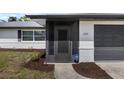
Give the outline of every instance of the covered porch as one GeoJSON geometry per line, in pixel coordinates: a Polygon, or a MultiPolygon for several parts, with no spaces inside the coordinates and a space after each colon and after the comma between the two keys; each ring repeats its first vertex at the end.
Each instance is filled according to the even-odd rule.
{"type": "Polygon", "coordinates": [[[72,55],[76,53],[78,54],[79,52],[79,48],[78,50],[79,46],[79,20],[65,19],[47,19],[46,22],[46,42],[47,40],[46,45],[46,58],[48,62],[72,62],[73,60],[72,55]]]}

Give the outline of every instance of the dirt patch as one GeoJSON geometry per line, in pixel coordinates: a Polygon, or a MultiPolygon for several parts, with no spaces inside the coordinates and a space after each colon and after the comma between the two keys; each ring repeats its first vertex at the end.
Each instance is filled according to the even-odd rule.
{"type": "Polygon", "coordinates": [[[17,49],[5,48],[0,48],[0,51],[10,51],[23,52],[40,52],[45,53],[46,50],[44,49],[17,49]]]}
{"type": "Polygon", "coordinates": [[[92,63],[85,63],[73,64],[73,68],[74,68],[76,72],[83,76],[90,78],[97,79],[112,79],[112,77],[110,76],[102,69],[97,65],[96,64],[91,62],[92,63]]]}
{"type": "Polygon", "coordinates": [[[39,62],[39,60],[31,61],[25,64],[24,67],[34,70],[38,70],[46,72],[54,71],[54,64],[43,64],[43,60],[44,62],[45,60],[43,57],[42,60],[41,58],[39,62]]]}

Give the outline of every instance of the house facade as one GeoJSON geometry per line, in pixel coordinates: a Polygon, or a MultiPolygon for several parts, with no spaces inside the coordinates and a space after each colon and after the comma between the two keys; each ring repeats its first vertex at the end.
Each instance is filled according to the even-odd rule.
{"type": "Polygon", "coordinates": [[[46,48],[45,37],[45,31],[44,26],[38,24],[38,23],[32,21],[30,22],[1,22],[0,25],[0,48],[3,49],[3,48],[6,49],[44,49],[46,48]]]}
{"type": "Polygon", "coordinates": [[[56,62],[62,61],[64,62],[73,60],[73,56],[74,54],[78,54],[79,56],[79,62],[94,62],[98,60],[124,60],[124,15],[122,14],[48,14],[46,15],[28,15],[26,16],[31,18],[31,19],[39,22],[44,20],[46,27],[46,53],[47,59],[49,62],[53,62],[58,61],[56,62]]]}
{"type": "Polygon", "coordinates": [[[0,48],[13,49],[45,49],[46,51],[46,57],[49,62],[71,62],[73,61],[73,57],[76,53],[77,54],[79,59],[79,62],[94,62],[98,60],[124,60],[124,15],[122,14],[49,14],[45,15],[26,15],[29,17],[34,21],[28,22],[1,22],[0,25],[0,48]]]}

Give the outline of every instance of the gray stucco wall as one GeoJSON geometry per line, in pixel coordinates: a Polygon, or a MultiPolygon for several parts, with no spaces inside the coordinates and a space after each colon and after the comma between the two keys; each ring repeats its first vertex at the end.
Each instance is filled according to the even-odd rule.
{"type": "Polygon", "coordinates": [[[0,29],[0,42],[18,42],[18,30],[16,29],[0,29]]]}

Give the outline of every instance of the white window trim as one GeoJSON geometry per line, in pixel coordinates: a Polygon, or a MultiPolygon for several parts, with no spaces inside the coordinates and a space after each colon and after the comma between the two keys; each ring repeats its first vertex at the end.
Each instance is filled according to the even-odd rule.
{"type": "Polygon", "coordinates": [[[46,31],[44,29],[42,30],[21,30],[21,42],[38,42],[43,43],[47,40],[46,39],[42,41],[35,41],[35,39],[34,32],[37,31],[46,31]],[[23,31],[33,31],[33,41],[24,41],[23,38],[23,31]]]}
{"type": "Polygon", "coordinates": [[[34,30],[33,33],[33,41],[35,41],[34,38],[34,30]]]}

